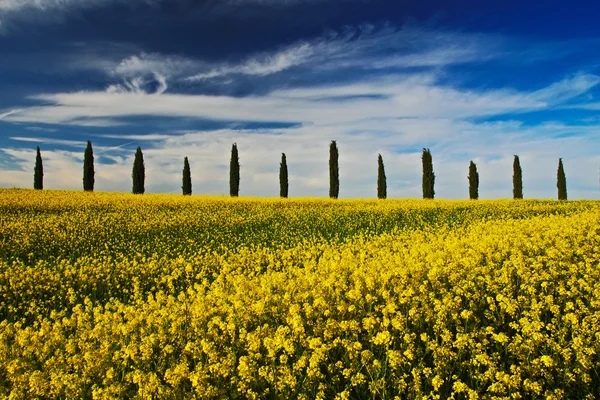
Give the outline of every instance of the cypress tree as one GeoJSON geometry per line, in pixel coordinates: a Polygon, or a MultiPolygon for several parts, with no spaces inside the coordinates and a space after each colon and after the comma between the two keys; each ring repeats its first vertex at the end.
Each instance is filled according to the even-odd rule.
{"type": "Polygon", "coordinates": [[[288,198],[288,191],[289,187],[288,180],[288,169],[287,165],[286,156],[283,152],[282,155],[280,165],[280,171],[279,175],[280,181],[280,197],[284,198],[288,198]]]}
{"type": "Polygon", "coordinates": [[[566,179],[562,161],[562,158],[559,158],[559,161],[557,175],[558,200],[567,200],[567,192],[566,179]]]}
{"type": "Polygon", "coordinates": [[[43,188],[43,166],[40,148],[38,145],[37,150],[36,161],[35,165],[34,174],[34,189],[38,190],[42,190],[43,188]]]}
{"type": "Polygon", "coordinates": [[[338,161],[339,155],[337,146],[336,141],[332,141],[330,145],[330,155],[329,164],[330,180],[330,184],[329,197],[332,198],[337,199],[339,195],[339,168],[338,161]]]}
{"type": "Polygon", "coordinates": [[[468,178],[469,184],[469,195],[470,199],[477,200],[478,198],[479,175],[477,169],[476,164],[472,161],[470,161],[468,178]]]}
{"type": "Polygon", "coordinates": [[[231,154],[230,167],[230,194],[233,198],[239,196],[240,174],[240,168],[238,152],[237,145],[235,142],[232,146],[231,154]]]}
{"type": "Polygon", "coordinates": [[[188,161],[188,157],[185,157],[184,160],[183,176],[182,181],[183,185],[182,186],[183,195],[191,195],[192,193],[192,188],[191,175],[190,166],[188,161]]]}
{"type": "Polygon", "coordinates": [[[87,147],[84,154],[83,177],[83,187],[84,191],[93,191],[94,189],[95,178],[94,163],[94,159],[92,145],[91,141],[87,141],[87,147]]]}
{"type": "Polygon", "coordinates": [[[433,199],[435,194],[434,187],[435,179],[435,175],[433,169],[432,157],[429,149],[424,148],[422,155],[422,162],[423,172],[422,181],[423,199],[433,199]]]}
{"type": "Polygon", "coordinates": [[[142,149],[138,146],[136,152],[135,157],[132,174],[133,184],[133,188],[132,192],[135,194],[143,194],[145,191],[144,182],[145,184],[145,168],[144,163],[142,149]]]}
{"type": "Polygon", "coordinates": [[[518,155],[514,155],[513,170],[513,199],[523,199],[522,173],[522,171],[518,155]]]}
{"type": "Polygon", "coordinates": [[[378,156],[378,168],[377,191],[377,195],[379,199],[385,199],[387,196],[387,189],[386,178],[383,160],[380,153],[378,156]]]}

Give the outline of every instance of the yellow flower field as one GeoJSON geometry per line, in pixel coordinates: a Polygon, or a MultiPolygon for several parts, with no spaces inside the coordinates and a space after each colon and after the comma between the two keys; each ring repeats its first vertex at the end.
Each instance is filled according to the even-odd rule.
{"type": "Polygon", "coordinates": [[[498,201],[271,199],[142,195],[0,189],[0,397],[19,399],[40,398],[151,398],[413,399],[420,398],[489,399],[589,399],[600,398],[600,203],[591,201],[498,201]]]}

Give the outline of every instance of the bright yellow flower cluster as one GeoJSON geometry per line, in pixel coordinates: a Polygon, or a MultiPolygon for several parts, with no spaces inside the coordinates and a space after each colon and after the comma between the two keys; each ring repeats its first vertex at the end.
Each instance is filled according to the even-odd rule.
{"type": "Polygon", "coordinates": [[[293,398],[304,399],[505,398],[600,398],[600,206],[599,202],[515,201],[334,200],[324,199],[244,199],[13,190],[0,190],[0,398],[293,398]]]}

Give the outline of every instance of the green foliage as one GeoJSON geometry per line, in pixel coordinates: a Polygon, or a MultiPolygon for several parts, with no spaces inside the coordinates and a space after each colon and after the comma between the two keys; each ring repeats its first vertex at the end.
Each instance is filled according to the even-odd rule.
{"type": "Polygon", "coordinates": [[[523,199],[522,171],[518,155],[515,155],[513,165],[513,199],[523,199]]]}
{"type": "Polygon", "coordinates": [[[339,195],[339,160],[339,155],[337,146],[336,141],[332,141],[330,145],[329,171],[330,173],[330,184],[329,197],[332,198],[337,199],[339,195]]]}
{"type": "Polygon", "coordinates": [[[83,177],[83,187],[84,191],[93,191],[94,189],[95,178],[94,163],[94,159],[92,145],[91,141],[88,141],[86,149],[84,154],[83,177]]]}
{"type": "Polygon", "coordinates": [[[38,190],[42,190],[43,188],[43,175],[44,177],[43,168],[43,164],[40,149],[38,145],[37,150],[36,161],[34,171],[34,189],[38,190]]]}
{"type": "Polygon", "coordinates": [[[191,175],[190,166],[188,161],[188,157],[184,157],[184,165],[182,183],[182,187],[183,195],[191,195],[192,193],[192,188],[191,175]]]}
{"type": "Polygon", "coordinates": [[[136,152],[135,157],[132,174],[133,184],[133,188],[132,190],[133,194],[143,194],[145,191],[145,168],[144,163],[142,149],[138,146],[136,152]]]}
{"type": "Polygon", "coordinates": [[[279,175],[280,183],[280,197],[287,198],[288,196],[289,185],[288,180],[288,169],[287,165],[286,156],[284,152],[282,154],[280,165],[280,171],[279,175]]]}
{"type": "Polygon", "coordinates": [[[422,164],[423,170],[422,183],[423,199],[433,199],[435,194],[434,187],[435,179],[435,175],[433,169],[432,157],[429,149],[424,148],[422,155],[422,164]]]}
{"type": "Polygon", "coordinates": [[[383,160],[380,153],[378,156],[378,168],[377,191],[377,195],[379,199],[385,199],[387,196],[387,187],[385,171],[383,160]]]}
{"type": "Polygon", "coordinates": [[[239,197],[240,175],[240,167],[238,151],[236,142],[232,146],[231,154],[230,167],[230,196],[235,197],[239,197]]]}
{"type": "Polygon", "coordinates": [[[469,195],[470,199],[474,199],[474,200],[478,199],[479,176],[476,164],[471,160],[469,167],[469,173],[468,177],[469,185],[469,195]]]}
{"type": "Polygon", "coordinates": [[[559,163],[557,173],[557,180],[558,196],[558,200],[567,200],[567,192],[566,179],[562,161],[562,158],[559,158],[559,163]]]}

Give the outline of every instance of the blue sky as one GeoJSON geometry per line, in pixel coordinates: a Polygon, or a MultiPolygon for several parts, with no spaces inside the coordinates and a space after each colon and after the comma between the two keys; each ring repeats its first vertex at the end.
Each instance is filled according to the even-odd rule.
{"type": "Polygon", "coordinates": [[[479,165],[481,198],[506,198],[512,195],[512,156],[518,153],[523,167],[524,197],[555,198],[558,157],[564,160],[570,198],[600,199],[600,52],[600,2],[528,1],[233,0],[0,0],[0,187],[32,187],[36,145],[41,147],[45,170],[45,189],[82,189],[82,157],[87,140],[93,141],[96,160],[96,191],[131,191],[131,169],[136,146],[144,149],[147,193],[180,193],[183,156],[190,158],[194,194],[227,194],[230,145],[238,142],[241,166],[241,195],[277,197],[280,153],[286,152],[290,178],[290,197],[328,196],[328,143],[336,139],[340,153],[340,197],[376,197],[377,153],[384,155],[389,197],[421,197],[421,148],[430,147],[433,156],[437,198],[467,198],[469,160],[479,165]]]}

